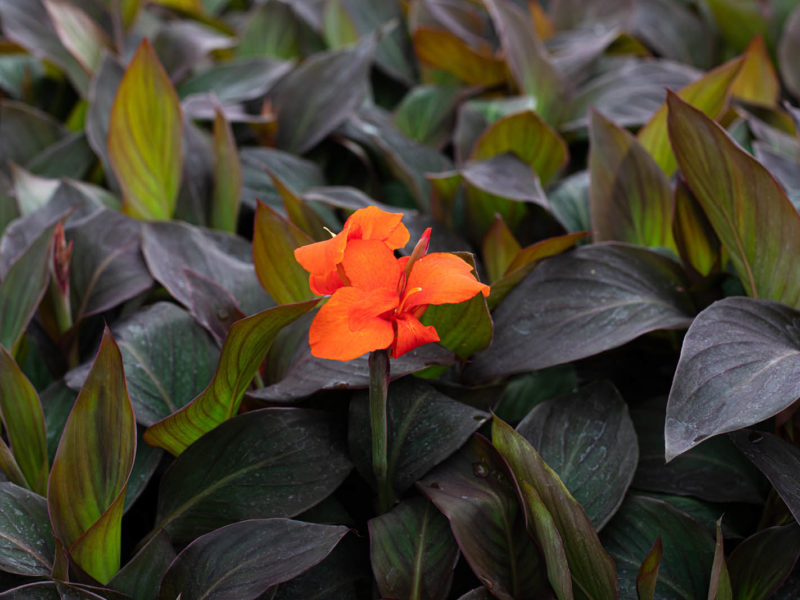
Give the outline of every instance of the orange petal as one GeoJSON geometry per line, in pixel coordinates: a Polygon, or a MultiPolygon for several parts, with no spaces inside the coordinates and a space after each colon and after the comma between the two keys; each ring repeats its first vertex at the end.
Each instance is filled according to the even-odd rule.
{"type": "Polygon", "coordinates": [[[421,305],[459,303],[467,300],[480,293],[488,297],[490,291],[490,287],[477,281],[472,272],[472,267],[465,261],[453,254],[447,253],[433,253],[422,257],[413,264],[405,289],[407,290],[401,305],[403,311],[408,311],[412,308],[421,305]]]}
{"type": "Polygon", "coordinates": [[[309,277],[309,287],[314,294],[321,295],[329,295],[345,285],[338,273],[336,269],[322,274],[311,274],[309,277]]]}
{"type": "Polygon", "coordinates": [[[347,220],[345,226],[349,239],[358,239],[383,241],[392,250],[404,247],[409,241],[410,235],[407,229],[401,222],[403,213],[389,213],[373,206],[355,211],[347,220]]]}
{"type": "Polygon", "coordinates": [[[342,287],[320,308],[312,323],[309,333],[309,341],[312,355],[319,358],[346,361],[357,358],[368,352],[389,347],[394,339],[394,330],[390,318],[384,316],[398,306],[398,297],[396,292],[387,289],[363,290],[351,287],[342,287]]]}
{"type": "Polygon", "coordinates": [[[299,247],[294,251],[294,255],[299,264],[310,273],[320,275],[335,270],[337,264],[341,261],[347,241],[347,233],[343,231],[330,239],[299,247]]]}
{"type": "Polygon", "coordinates": [[[433,326],[424,326],[422,323],[409,313],[401,313],[396,315],[395,321],[396,337],[393,345],[392,354],[392,358],[397,358],[419,346],[429,343],[440,341],[438,334],[433,326]]]}
{"type": "Polygon", "coordinates": [[[347,278],[351,286],[366,289],[388,288],[396,292],[400,275],[402,270],[398,260],[384,242],[375,240],[356,240],[348,241],[341,264],[347,278]]]}

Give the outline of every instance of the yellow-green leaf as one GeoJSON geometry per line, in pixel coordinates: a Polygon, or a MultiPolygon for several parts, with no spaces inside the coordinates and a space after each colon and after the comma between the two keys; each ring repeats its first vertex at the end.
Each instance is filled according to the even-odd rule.
{"type": "MultiPolygon", "coordinates": [[[[683,88],[678,92],[678,96],[710,117],[714,120],[720,114],[728,98],[731,85],[739,72],[743,61],[743,57],[738,57],[710,71],[702,77],[683,88]]],[[[672,175],[678,167],[669,142],[667,130],[667,106],[666,101],[656,112],[650,120],[638,133],[638,140],[651,155],[668,176],[672,175]]]]}
{"type": "Polygon", "coordinates": [[[775,106],[780,96],[780,82],[767,50],[766,46],[762,37],[757,35],[750,43],[745,51],[741,69],[731,85],[730,92],[732,96],[749,102],[771,106],[775,106]]]}
{"type": "Polygon", "coordinates": [[[413,38],[414,48],[420,61],[430,66],[450,72],[463,81],[469,84],[491,86],[499,84],[506,80],[506,69],[503,61],[495,57],[488,49],[481,51],[473,49],[458,37],[446,30],[420,28],[414,31],[413,38]]]}
{"type": "Polygon", "coordinates": [[[47,492],[48,509],[55,534],[79,567],[104,585],[119,570],[121,549],[121,522],[126,490],[136,451],[136,426],[132,404],[128,396],[120,351],[106,328],[94,362],[66,423],[52,467],[47,492]]]}
{"type": "Polygon", "coordinates": [[[521,248],[515,237],[502,218],[498,215],[484,238],[482,246],[482,252],[485,266],[491,283],[497,281],[505,272],[521,248]]]}
{"type": "Polygon", "coordinates": [[[217,371],[209,386],[185,407],[147,429],[144,434],[145,441],[154,446],[162,447],[174,455],[179,455],[192,443],[237,413],[242,399],[264,357],[281,329],[313,308],[318,301],[313,300],[302,303],[283,305],[268,309],[234,323],[225,338],[217,371]]]}
{"type": "Polygon", "coordinates": [[[59,39],[66,48],[89,74],[93,74],[99,66],[102,57],[103,49],[111,49],[111,43],[104,31],[86,13],[73,3],[62,0],[45,0],[44,4],[49,14],[59,39]]]}
{"type": "Polygon", "coordinates": [[[123,212],[132,216],[145,219],[168,220],[174,212],[180,181],[182,157],[182,117],[178,97],[151,44],[145,38],[140,45],[121,81],[111,112],[108,137],[109,161],[123,191],[123,212]]]}
{"type": "Polygon", "coordinates": [[[215,183],[212,201],[210,223],[212,227],[232,233],[236,233],[242,186],[242,171],[235,140],[230,125],[227,121],[220,107],[215,107],[215,115],[213,127],[213,144],[215,164],[215,183]]]}

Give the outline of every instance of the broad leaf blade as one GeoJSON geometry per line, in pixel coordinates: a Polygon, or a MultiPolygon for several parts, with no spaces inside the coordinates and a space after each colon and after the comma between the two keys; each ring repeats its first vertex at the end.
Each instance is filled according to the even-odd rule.
{"type": "Polygon", "coordinates": [[[771,597],[793,570],[800,553],[800,527],[796,522],[788,525],[763,529],[740,543],[728,559],[728,569],[730,573],[730,583],[736,598],[745,598],[749,600],[761,600],[771,597]]]}
{"type": "MultiPolygon", "coordinates": [[[[722,110],[728,97],[729,89],[741,67],[742,59],[738,58],[712,70],[699,79],[680,90],[678,94],[684,101],[696,107],[712,118],[716,118],[722,110]]],[[[668,104],[665,103],[652,117],[649,122],[638,132],[638,139],[641,144],[651,155],[668,176],[672,175],[678,166],[670,144],[671,133],[668,137],[668,104]]],[[[668,100],[672,93],[668,91],[668,100]]]]}
{"type": "Polygon", "coordinates": [[[0,413],[7,436],[15,458],[31,490],[42,495],[46,493],[49,464],[43,411],[36,391],[10,354],[0,345],[0,413]]]}
{"type": "Polygon", "coordinates": [[[392,511],[369,521],[370,551],[372,569],[382,596],[390,598],[406,598],[410,600],[433,600],[446,597],[449,591],[459,552],[446,518],[429,502],[419,497],[397,505],[392,511]]]}
{"type": "Polygon", "coordinates": [[[69,551],[70,555],[81,568],[101,583],[106,583],[119,570],[121,547],[121,521],[125,494],[134,459],[136,444],[136,430],[133,410],[126,388],[121,355],[110,333],[106,330],[91,371],[77,399],[63,432],[50,475],[47,498],[51,520],[57,537],[69,551]]]}
{"type": "Polygon", "coordinates": [[[474,436],[462,450],[419,482],[418,487],[450,521],[450,526],[461,550],[476,576],[501,600],[512,600],[519,597],[537,597],[546,589],[541,561],[537,547],[525,530],[524,515],[519,505],[518,497],[507,466],[494,448],[482,436],[474,436]]]}
{"type": "Polygon", "coordinates": [[[162,447],[177,456],[200,437],[236,414],[243,396],[276,336],[281,329],[307,312],[316,305],[317,299],[302,303],[280,306],[266,310],[239,321],[232,326],[225,340],[216,374],[206,389],[181,410],[151,426],[145,433],[145,440],[152,445],[162,447]]]}
{"type": "Polygon", "coordinates": [[[800,318],[800,312],[777,302],[740,297],[731,297],[716,302],[700,313],[687,331],[667,404],[665,433],[666,459],[671,459],[711,436],[732,431],[755,424],[775,415],[792,404],[797,398],[797,373],[800,366],[800,333],[796,324],[800,318]]]}
{"type": "Polygon", "coordinates": [[[793,258],[800,254],[800,216],[779,185],[760,163],[744,151],[714,122],[675,96],[668,97],[669,113],[669,134],[682,172],[721,241],[728,252],[745,289],[750,296],[775,300],[800,308],[800,279],[797,275],[793,258]]]}
{"type": "Polygon", "coordinates": [[[510,467],[514,477],[519,484],[527,483],[537,492],[542,502],[551,515],[561,537],[575,589],[589,599],[617,599],[618,589],[616,571],[613,562],[601,545],[595,530],[583,509],[570,494],[556,474],[552,471],[528,442],[508,425],[495,417],[492,430],[493,443],[510,467]]]}
{"type": "Polygon", "coordinates": [[[47,511],[47,503],[43,497],[8,482],[1,482],[0,487],[0,560],[0,569],[6,572],[29,576],[49,576],[52,570],[55,548],[55,543],[47,511]]]}
{"type": "Polygon", "coordinates": [[[264,409],[237,416],[206,435],[179,457],[163,477],[160,488],[155,532],[165,530],[176,543],[185,543],[207,532],[232,522],[250,518],[293,517],[322,501],[340,485],[352,468],[343,443],[343,435],[338,425],[322,413],[297,409],[264,409]]]}
{"type": "Polygon", "coordinates": [[[472,85],[493,86],[505,82],[506,74],[504,63],[487,50],[473,48],[456,35],[446,30],[421,27],[415,30],[413,34],[413,42],[415,51],[420,62],[428,66],[449,72],[465,83],[472,85]]]}
{"type": "Polygon", "coordinates": [[[636,436],[626,403],[613,385],[607,382],[599,382],[585,387],[575,394],[559,397],[539,404],[518,424],[517,431],[528,440],[551,469],[557,473],[571,494],[582,506],[597,529],[601,529],[621,505],[634,474],[638,460],[638,446],[636,436]]]}
{"type": "Polygon", "coordinates": [[[690,299],[684,290],[687,285],[680,267],[667,257],[649,250],[621,244],[604,243],[583,247],[542,262],[509,294],[494,313],[495,333],[492,345],[487,351],[477,354],[465,371],[465,376],[472,381],[484,380],[497,376],[539,369],[580,359],[623,344],[649,331],[685,327],[690,323],[693,311],[690,299]]]}
{"type": "Polygon", "coordinates": [[[108,136],[108,154],[111,165],[123,191],[123,209],[125,213],[140,218],[166,220],[174,213],[181,173],[183,125],[178,97],[153,48],[145,38],[127,68],[117,91],[110,117],[108,136]]]}
{"type": "Polygon", "coordinates": [[[161,600],[172,600],[179,597],[183,600],[199,600],[212,597],[217,600],[255,600],[270,587],[291,579],[322,561],[348,531],[347,527],[315,524],[285,519],[260,519],[239,522],[216,530],[195,540],[180,553],[164,576],[159,595],[161,600]]]}

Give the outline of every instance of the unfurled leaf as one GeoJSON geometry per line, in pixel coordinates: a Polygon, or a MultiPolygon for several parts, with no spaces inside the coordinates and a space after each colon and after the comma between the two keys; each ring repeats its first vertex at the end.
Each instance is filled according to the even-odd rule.
{"type": "Polygon", "coordinates": [[[507,59],[507,63],[521,91],[536,100],[534,110],[549,124],[557,123],[563,110],[566,89],[560,75],[555,68],[546,50],[534,30],[532,20],[523,10],[509,0],[485,0],[485,4],[490,14],[507,59]]]}
{"type": "Polygon", "coordinates": [[[635,431],[624,401],[612,383],[600,382],[588,386],[573,394],[552,399],[536,405],[518,425],[517,430],[538,452],[550,468],[557,473],[570,493],[582,506],[597,529],[601,529],[614,514],[623,500],[633,477],[638,460],[638,448],[635,431]]]}
{"type": "Polygon", "coordinates": [[[307,271],[301,267],[294,256],[294,249],[309,244],[314,241],[296,226],[265,204],[258,202],[255,218],[253,241],[253,260],[257,276],[263,287],[278,304],[297,302],[312,299],[314,295],[309,288],[307,271]]]}
{"type": "Polygon", "coordinates": [[[797,400],[797,369],[800,364],[800,312],[777,302],[740,297],[731,297],[716,302],[700,313],[687,332],[674,378],[666,413],[666,459],[671,459],[711,436],[740,429],[762,421],[777,414],[797,400]]]}
{"type": "Polygon", "coordinates": [[[708,276],[715,267],[719,267],[721,261],[720,252],[720,241],[702,208],[684,181],[680,179],[676,185],[674,194],[672,231],[678,251],[682,259],[703,277],[708,276]]]}
{"type": "Polygon", "coordinates": [[[590,180],[590,203],[594,241],[614,240],[643,246],[675,248],[672,232],[672,195],[669,179],[651,156],[632,135],[605,118],[599,112],[593,111],[590,117],[590,139],[591,149],[589,158],[590,180]]]}
{"type": "Polygon", "coordinates": [[[56,32],[61,42],[89,74],[93,74],[99,66],[102,58],[103,50],[111,48],[111,43],[103,30],[82,10],[78,6],[63,0],[44,0],[44,4],[51,19],[56,32]]]}
{"type": "Polygon", "coordinates": [[[581,239],[589,235],[589,232],[577,232],[543,240],[526,247],[518,251],[500,279],[492,283],[491,292],[488,301],[489,308],[494,309],[519,282],[535,268],[539,261],[562,253],[570,248],[581,239]]]}
{"type": "MultiPolygon", "coordinates": [[[[402,494],[427,472],[452,454],[489,418],[489,414],[454,400],[427,384],[414,378],[404,378],[390,385],[390,400],[387,408],[388,442],[388,476],[398,494],[402,494]]],[[[369,409],[366,394],[360,394],[351,400],[349,416],[349,442],[352,458],[363,477],[369,481],[373,480],[369,409]]]]}
{"type": "Polygon", "coordinates": [[[684,289],[687,285],[679,265],[663,255],[646,249],[621,244],[603,243],[579,248],[541,263],[512,291],[494,313],[495,335],[490,349],[475,356],[465,371],[465,377],[472,381],[485,380],[497,376],[539,369],[576,360],[623,344],[649,331],[685,327],[691,322],[694,310],[684,289]]]}
{"type": "Polygon", "coordinates": [[[477,140],[471,154],[471,160],[483,160],[509,152],[513,153],[535,171],[543,185],[547,184],[558,171],[567,162],[568,156],[567,146],[563,139],[534,111],[526,110],[501,118],[488,127],[477,140]]]}
{"type": "Polygon", "coordinates": [[[638,600],[655,600],[655,592],[661,560],[663,556],[663,546],[659,535],[640,567],[636,577],[636,591],[638,600]]]}
{"type": "Polygon", "coordinates": [[[519,505],[518,497],[507,466],[501,457],[486,439],[475,435],[462,450],[419,482],[418,487],[449,520],[452,531],[465,558],[480,581],[492,590],[493,595],[502,600],[510,600],[521,597],[539,597],[547,588],[543,565],[536,545],[526,532],[524,515],[519,505]]]}
{"type": "Polygon", "coordinates": [[[240,415],[226,422],[199,440],[182,454],[165,474],[160,484],[156,527],[151,536],[164,529],[175,542],[184,543],[223,525],[249,518],[293,517],[322,501],[340,485],[352,468],[343,441],[343,433],[337,423],[323,413],[301,409],[264,409],[240,415]]]}
{"type": "Polygon", "coordinates": [[[764,40],[761,36],[756,36],[751,40],[744,53],[744,58],[739,72],[730,87],[730,94],[734,97],[748,102],[770,106],[775,106],[780,96],[780,83],[767,50],[764,40]]]}
{"type": "Polygon", "coordinates": [[[584,597],[592,599],[616,599],[618,594],[618,583],[613,562],[601,545],[594,527],[581,506],[574,499],[556,474],[548,466],[537,452],[522,436],[495,416],[493,421],[492,436],[493,443],[510,467],[512,473],[519,485],[526,483],[533,488],[552,517],[562,541],[575,591],[584,597]]]}
{"type": "Polygon", "coordinates": [[[755,600],[763,600],[772,596],[793,570],[800,553],[800,527],[796,522],[788,525],[763,529],[738,544],[728,559],[728,568],[730,575],[730,583],[735,599],[743,598],[755,600]]]}
{"type": "MultiPolygon", "coordinates": [[[[705,75],[680,90],[677,95],[687,103],[695,107],[713,119],[721,113],[729,94],[730,87],[739,72],[743,59],[737,58],[710,71],[705,75]]],[[[668,106],[665,102],[638,133],[638,141],[652,156],[666,174],[670,177],[678,167],[670,143],[667,121],[668,106]]]]}
{"type": "Polygon", "coordinates": [[[694,600],[707,597],[715,544],[711,533],[685,513],[660,500],[646,496],[630,495],[623,504],[619,511],[602,533],[603,544],[615,562],[619,573],[620,596],[624,598],[636,598],[636,580],[642,561],[648,554],[654,541],[660,536],[663,548],[656,585],[656,598],[674,600],[694,600]]]}
{"type": "Polygon", "coordinates": [[[133,408],[128,397],[120,352],[107,329],[91,370],[68,419],[53,463],[47,490],[48,507],[55,534],[74,560],[83,570],[102,583],[107,583],[120,567],[121,541],[121,521],[126,490],[136,451],[136,432],[133,408]]]}
{"type": "Polygon", "coordinates": [[[308,151],[339,125],[353,111],[360,105],[366,95],[369,68],[375,45],[374,36],[369,36],[353,47],[337,51],[316,54],[308,59],[283,79],[270,95],[272,106],[278,120],[277,147],[299,154],[308,151]]]}
{"type": "Polygon", "coordinates": [[[214,193],[211,206],[210,225],[215,228],[234,233],[237,227],[242,185],[242,174],[235,140],[230,126],[220,108],[216,107],[213,132],[214,134],[213,143],[215,163],[215,176],[214,193]]]}
{"type": "Polygon", "coordinates": [[[182,409],[151,426],[145,433],[145,439],[149,444],[161,447],[177,456],[196,440],[236,414],[243,396],[276,336],[281,329],[314,307],[318,300],[311,300],[304,303],[285,305],[266,310],[239,321],[232,326],[225,340],[216,374],[206,389],[182,409]]]}
{"type": "Polygon", "coordinates": [[[466,83],[472,85],[493,86],[504,82],[506,78],[506,72],[504,62],[495,56],[487,49],[477,50],[471,47],[456,35],[446,30],[425,28],[417,28],[413,34],[413,42],[415,51],[420,61],[428,66],[444,70],[454,75],[466,83]]]}
{"type": "Polygon", "coordinates": [[[372,568],[381,594],[388,598],[402,598],[410,600],[435,600],[446,597],[449,591],[459,552],[446,518],[427,500],[419,497],[397,505],[393,510],[369,521],[370,551],[372,568]]]}
{"type": "Polygon", "coordinates": [[[748,295],[777,301],[800,308],[800,282],[792,257],[800,253],[800,216],[779,185],[760,163],[740,148],[718,125],[674,95],[669,95],[669,133],[681,171],[730,257],[748,295]]]}
{"type": "Polygon", "coordinates": [[[729,436],[736,446],[769,480],[796,520],[800,520],[800,449],[793,445],[769,433],[752,430],[744,430],[731,433],[729,436]]]}
{"type": "Polygon", "coordinates": [[[52,571],[55,549],[55,543],[47,511],[47,502],[42,496],[8,482],[1,482],[0,487],[0,569],[5,572],[29,576],[48,577],[52,571]]]}
{"type": "Polygon", "coordinates": [[[118,88],[111,113],[108,134],[108,153],[110,162],[123,193],[123,212],[137,218],[167,220],[174,214],[181,172],[183,125],[178,97],[152,46],[145,38],[128,66],[118,88]]]}
{"type": "Polygon", "coordinates": [[[44,415],[36,391],[12,357],[4,348],[0,345],[0,412],[7,437],[17,463],[29,488],[42,496],[46,493],[49,470],[44,415]]]}
{"type": "Polygon", "coordinates": [[[160,599],[200,600],[212,597],[218,600],[256,600],[270,587],[291,579],[323,560],[348,531],[347,527],[315,524],[285,519],[255,519],[232,524],[209,533],[195,540],[180,553],[164,576],[159,595],[160,599]]]}
{"type": "Polygon", "coordinates": [[[13,351],[35,311],[44,293],[50,278],[50,262],[52,250],[52,241],[55,224],[44,230],[16,260],[9,268],[0,284],[0,344],[8,350],[13,351]]]}

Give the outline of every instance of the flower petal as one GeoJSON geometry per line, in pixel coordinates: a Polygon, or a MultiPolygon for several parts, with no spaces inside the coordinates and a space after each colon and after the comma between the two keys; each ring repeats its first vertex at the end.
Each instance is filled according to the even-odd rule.
{"type": "Polygon", "coordinates": [[[347,232],[343,231],[330,239],[306,245],[295,249],[294,254],[295,258],[302,267],[313,275],[327,275],[328,273],[336,271],[336,266],[342,259],[347,242],[347,232]]]}
{"type": "Polygon", "coordinates": [[[446,253],[432,253],[418,259],[413,265],[406,284],[406,294],[401,303],[402,311],[408,311],[414,307],[424,305],[434,305],[464,302],[479,293],[489,297],[490,287],[477,281],[473,274],[471,265],[454,254],[446,253]]]}
{"type": "Polygon", "coordinates": [[[403,213],[389,213],[373,206],[355,211],[348,219],[345,224],[349,239],[377,240],[383,242],[392,250],[404,247],[408,243],[410,235],[406,227],[401,222],[403,213]]]}
{"type": "Polygon", "coordinates": [[[393,345],[392,354],[392,358],[397,358],[419,346],[429,343],[440,341],[438,334],[433,326],[425,326],[417,319],[409,313],[401,313],[396,315],[395,320],[396,338],[393,345]]]}
{"type": "Polygon", "coordinates": [[[341,265],[351,286],[364,289],[387,288],[397,292],[398,283],[402,269],[398,260],[383,241],[371,240],[350,240],[345,250],[341,265]]]}
{"type": "Polygon", "coordinates": [[[397,292],[388,289],[366,290],[350,287],[343,287],[336,291],[331,297],[319,310],[312,323],[309,333],[309,341],[312,355],[319,358],[346,361],[357,358],[368,352],[389,347],[394,339],[394,331],[391,320],[386,314],[393,310],[398,304],[397,292]]]}

